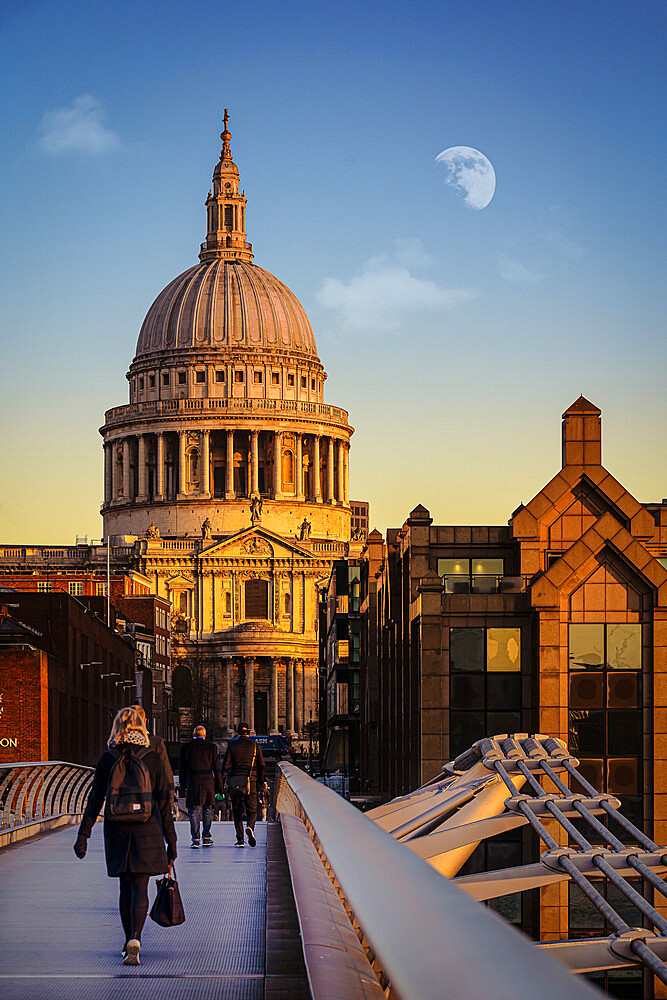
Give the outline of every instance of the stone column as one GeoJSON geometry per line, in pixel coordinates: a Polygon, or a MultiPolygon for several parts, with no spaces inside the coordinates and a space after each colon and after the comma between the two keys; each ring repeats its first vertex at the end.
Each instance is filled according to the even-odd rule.
{"type": "Polygon", "coordinates": [[[201,491],[202,495],[209,496],[210,492],[210,431],[208,429],[201,431],[201,491]]]}
{"type": "Polygon", "coordinates": [[[279,499],[282,495],[282,432],[276,430],[274,433],[274,497],[279,499]]]}
{"type": "Polygon", "coordinates": [[[313,461],[312,477],[313,481],[313,499],[318,503],[322,502],[320,478],[320,435],[314,435],[313,440],[313,453],[312,457],[313,461]]]}
{"type": "Polygon", "coordinates": [[[286,731],[289,734],[294,732],[294,662],[290,657],[286,661],[286,731]]]}
{"type": "Polygon", "coordinates": [[[340,504],[344,503],[344,442],[338,439],[337,446],[338,469],[337,482],[337,499],[340,504]]]}
{"type": "Polygon", "coordinates": [[[250,495],[256,494],[259,492],[258,483],[258,439],[259,433],[256,429],[251,432],[251,472],[250,495]]]}
{"type": "Polygon", "coordinates": [[[118,441],[113,441],[111,445],[111,501],[115,503],[121,484],[118,480],[118,441]]]}
{"type": "Polygon", "coordinates": [[[303,712],[304,690],[304,660],[296,660],[294,668],[295,710],[294,714],[295,730],[300,736],[303,732],[303,712]]]}
{"type": "Polygon", "coordinates": [[[303,464],[302,441],[302,434],[296,433],[296,447],[295,474],[296,478],[295,482],[296,496],[297,500],[304,500],[303,483],[303,464]]]}
{"type": "Polygon", "coordinates": [[[130,457],[130,445],[129,438],[125,438],[123,441],[123,496],[126,503],[131,499],[130,457]]]}
{"type": "Polygon", "coordinates": [[[178,431],[179,443],[179,465],[178,463],[179,473],[178,481],[179,487],[178,492],[181,496],[186,494],[187,477],[186,444],[186,432],[178,431]]]}
{"type": "Polygon", "coordinates": [[[138,441],[137,455],[138,475],[138,494],[136,498],[138,502],[144,502],[148,499],[146,454],[146,438],[144,434],[139,434],[137,439],[138,441]]]}
{"type": "Polygon", "coordinates": [[[349,506],[349,443],[347,443],[344,448],[344,476],[343,495],[345,504],[349,506]]]}
{"type": "Polygon", "coordinates": [[[224,658],[225,668],[226,694],[226,723],[227,729],[231,731],[234,727],[233,714],[233,659],[229,657],[224,658]]]}
{"type": "Polygon", "coordinates": [[[251,733],[254,733],[254,676],[255,660],[250,657],[245,657],[246,688],[246,721],[249,727],[251,733]]]}
{"type": "Polygon", "coordinates": [[[165,461],[164,438],[164,434],[160,431],[156,436],[156,491],[155,500],[164,500],[164,471],[165,461]]]}
{"type": "Polygon", "coordinates": [[[329,437],[328,442],[327,473],[327,501],[332,504],[335,502],[334,493],[334,441],[332,437],[329,437]]]}
{"type": "Polygon", "coordinates": [[[107,506],[111,503],[113,496],[112,471],[113,471],[113,445],[109,444],[104,444],[104,505],[107,506]]]}
{"type": "Polygon", "coordinates": [[[273,657],[270,662],[270,682],[269,705],[269,734],[278,734],[278,668],[279,660],[273,657]]]}
{"type": "Polygon", "coordinates": [[[234,434],[233,430],[227,430],[226,459],[226,499],[233,499],[235,494],[234,491],[234,434]]]}

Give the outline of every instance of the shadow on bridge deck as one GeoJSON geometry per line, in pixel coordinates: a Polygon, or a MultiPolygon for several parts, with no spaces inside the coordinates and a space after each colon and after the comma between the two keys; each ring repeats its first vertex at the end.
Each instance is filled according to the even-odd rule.
{"type": "MultiPolygon", "coordinates": [[[[2,957],[0,961],[0,996],[20,1000],[152,1000],[157,997],[167,1000],[282,1000],[300,1000],[309,997],[280,825],[257,824],[257,848],[235,849],[232,823],[213,824],[214,848],[191,850],[188,823],[177,823],[179,855],[176,866],[186,914],[185,925],[164,929],[147,919],[143,935],[140,968],[123,967],[120,952],[123,940],[117,906],[118,881],[106,876],[101,823],[96,825],[85,861],[77,861],[72,850],[76,832],[69,828],[7,850],[0,855],[0,899],[2,903],[2,957]],[[267,949],[267,911],[269,938],[267,949]]],[[[151,878],[150,903],[155,895],[155,880],[151,878]]]]}

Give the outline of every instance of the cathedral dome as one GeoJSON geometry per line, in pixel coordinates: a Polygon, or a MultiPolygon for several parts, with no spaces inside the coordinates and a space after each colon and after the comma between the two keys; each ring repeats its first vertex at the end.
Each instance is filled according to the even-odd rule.
{"type": "Polygon", "coordinates": [[[312,329],[304,308],[290,289],[269,272],[245,260],[215,257],[203,261],[179,275],[160,293],[150,308],[142,326],[137,343],[136,358],[157,353],[185,350],[209,350],[274,352],[305,355],[313,361],[318,357],[312,329]]]}

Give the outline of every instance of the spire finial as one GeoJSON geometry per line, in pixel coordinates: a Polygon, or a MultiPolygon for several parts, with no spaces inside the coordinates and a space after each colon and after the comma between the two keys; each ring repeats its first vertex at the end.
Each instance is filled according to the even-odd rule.
{"type": "Polygon", "coordinates": [[[224,127],[223,131],[220,135],[223,145],[221,156],[222,159],[231,159],[231,151],[230,147],[231,133],[228,128],[229,116],[228,109],[225,109],[223,119],[224,127]]]}

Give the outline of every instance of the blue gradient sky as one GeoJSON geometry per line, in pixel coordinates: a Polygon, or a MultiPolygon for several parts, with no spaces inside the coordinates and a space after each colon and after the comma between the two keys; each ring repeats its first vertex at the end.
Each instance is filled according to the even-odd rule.
{"type": "Polygon", "coordinates": [[[101,536],[102,451],[98,431],[106,408],[127,401],[126,372],[143,317],[159,289],[193,262],[204,234],[204,200],[219,151],[220,112],[230,107],[233,152],[248,196],[247,228],[258,262],[295,290],[311,319],[328,378],[327,400],[348,408],[355,432],[351,457],[351,495],[370,499],[375,526],[400,525],[418,501],[427,505],[438,523],[504,523],[520,501],[527,502],[559,468],[560,414],[581,392],[603,409],[603,463],[642,502],[667,495],[664,299],[664,4],[655,2],[472,3],[313,4],[29,3],[4,7],[1,42],[4,77],[2,219],[6,259],[0,273],[3,345],[0,542],[68,542],[78,533],[101,536]],[[496,195],[486,210],[470,210],[448,185],[434,157],[452,145],[471,145],[490,158],[497,176],[496,195]],[[63,133],[63,109],[78,109],[79,131],[63,133]]]}

